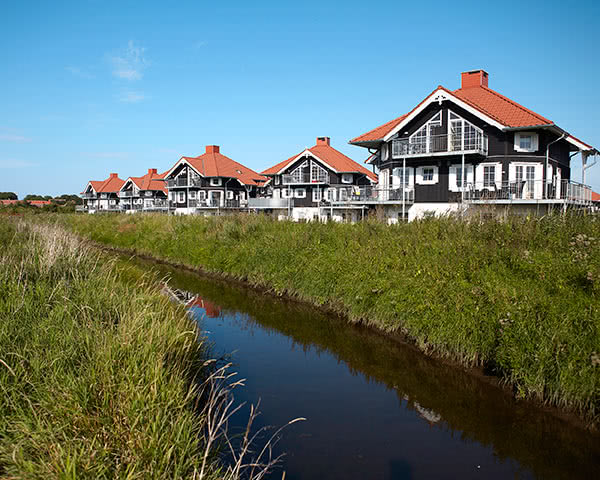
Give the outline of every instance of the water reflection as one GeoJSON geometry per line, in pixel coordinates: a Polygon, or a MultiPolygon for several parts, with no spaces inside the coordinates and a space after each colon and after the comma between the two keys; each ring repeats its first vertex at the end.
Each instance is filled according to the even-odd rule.
{"type": "Polygon", "coordinates": [[[160,265],[162,272],[171,276],[170,286],[188,292],[186,302],[222,353],[235,351],[234,359],[248,386],[240,395],[240,401],[262,399],[263,423],[278,425],[300,415],[310,420],[286,433],[280,445],[288,454],[284,465],[287,479],[324,478],[595,478],[599,467],[600,451],[598,437],[574,427],[548,413],[515,401],[490,383],[427,357],[396,340],[288,301],[279,300],[160,265]]]}

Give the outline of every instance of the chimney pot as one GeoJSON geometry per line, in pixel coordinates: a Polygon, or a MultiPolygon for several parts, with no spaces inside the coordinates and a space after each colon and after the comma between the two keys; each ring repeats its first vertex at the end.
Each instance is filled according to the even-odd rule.
{"type": "Polygon", "coordinates": [[[330,145],[330,137],[317,137],[317,145],[330,145]]]}
{"type": "Polygon", "coordinates": [[[220,149],[221,148],[217,145],[207,145],[206,148],[206,153],[219,153],[220,149]]]}
{"type": "Polygon", "coordinates": [[[479,69],[481,70],[476,70],[464,72],[461,73],[461,88],[466,88],[482,86],[488,87],[488,83],[489,75],[486,71],[479,69]]]}
{"type": "Polygon", "coordinates": [[[157,174],[157,169],[155,168],[149,168],[148,170],[148,174],[152,175],[153,174],[157,174]]]}
{"type": "Polygon", "coordinates": [[[118,173],[110,173],[110,178],[116,178],[118,175],[118,173]]]}

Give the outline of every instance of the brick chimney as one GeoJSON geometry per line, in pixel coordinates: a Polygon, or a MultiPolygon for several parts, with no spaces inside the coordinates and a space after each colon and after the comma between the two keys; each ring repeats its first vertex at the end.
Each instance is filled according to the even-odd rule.
{"type": "Polygon", "coordinates": [[[461,75],[461,88],[466,88],[482,86],[488,87],[488,81],[489,75],[486,71],[482,70],[472,70],[474,71],[462,72],[461,75]]]}
{"type": "Polygon", "coordinates": [[[325,145],[329,146],[330,144],[330,137],[317,137],[316,142],[317,145],[325,145]]]}
{"type": "Polygon", "coordinates": [[[148,170],[148,174],[151,175],[156,175],[157,173],[157,169],[155,168],[149,168],[148,170]]]}
{"type": "Polygon", "coordinates": [[[220,149],[221,148],[217,145],[207,145],[206,148],[206,153],[219,153],[220,149]]]}
{"type": "Polygon", "coordinates": [[[118,177],[118,173],[110,173],[110,178],[116,178],[118,177]]]}

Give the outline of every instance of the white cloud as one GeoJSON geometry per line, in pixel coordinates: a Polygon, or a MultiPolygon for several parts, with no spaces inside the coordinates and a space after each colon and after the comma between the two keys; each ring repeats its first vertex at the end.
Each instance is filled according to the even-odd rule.
{"type": "Polygon", "coordinates": [[[0,159],[0,168],[3,169],[24,168],[28,168],[37,166],[37,164],[30,162],[21,160],[13,159],[0,159]]]}
{"type": "Polygon", "coordinates": [[[118,98],[120,102],[129,103],[138,103],[144,100],[146,97],[142,92],[132,91],[125,91],[118,94],[118,98]]]}
{"type": "Polygon", "coordinates": [[[66,69],[68,71],[72,74],[78,77],[86,79],[90,79],[95,78],[94,75],[93,75],[86,71],[78,67],[72,66],[67,66],[66,69]]]}
{"type": "Polygon", "coordinates": [[[143,75],[143,71],[148,65],[148,63],[144,56],[145,48],[137,46],[130,40],[126,48],[117,54],[108,56],[112,69],[112,73],[115,77],[129,81],[140,80],[143,75]]]}
{"type": "Polygon", "coordinates": [[[27,143],[32,141],[32,139],[21,134],[15,130],[11,129],[7,129],[3,128],[5,129],[0,129],[0,141],[3,141],[19,143],[27,143]]]}

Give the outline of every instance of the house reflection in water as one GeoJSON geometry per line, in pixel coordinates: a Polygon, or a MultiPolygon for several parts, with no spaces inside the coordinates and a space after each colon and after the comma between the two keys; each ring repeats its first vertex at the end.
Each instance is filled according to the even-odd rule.
{"type": "Polygon", "coordinates": [[[205,313],[208,318],[219,318],[221,315],[221,308],[213,303],[199,296],[194,296],[186,305],[188,308],[197,307],[205,310],[205,313]]]}

